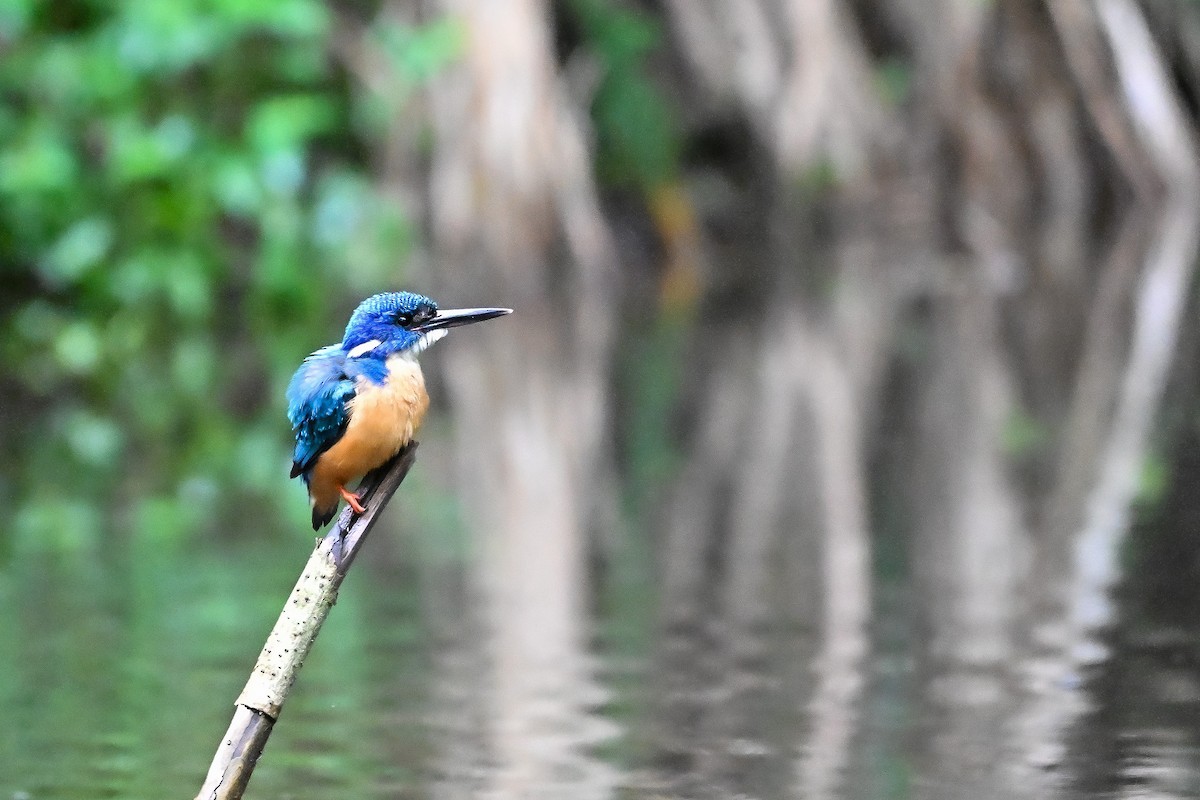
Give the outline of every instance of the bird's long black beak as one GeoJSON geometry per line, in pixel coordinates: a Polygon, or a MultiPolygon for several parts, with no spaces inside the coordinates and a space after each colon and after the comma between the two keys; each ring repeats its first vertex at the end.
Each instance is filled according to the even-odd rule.
{"type": "Polygon", "coordinates": [[[473,308],[471,309],[459,309],[439,310],[432,319],[413,328],[416,332],[424,332],[439,329],[456,327],[487,320],[512,313],[512,309],[504,308],[473,308]]]}

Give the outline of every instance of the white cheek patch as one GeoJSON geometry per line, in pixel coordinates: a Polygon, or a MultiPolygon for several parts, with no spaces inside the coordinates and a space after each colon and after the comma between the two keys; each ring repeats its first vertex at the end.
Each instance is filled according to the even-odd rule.
{"type": "Polygon", "coordinates": [[[372,351],[382,343],[381,340],[374,339],[358,345],[351,349],[347,355],[350,358],[356,358],[372,351]]]}
{"type": "Polygon", "coordinates": [[[414,345],[405,351],[415,356],[446,336],[449,331],[445,329],[435,329],[422,334],[414,345]]]}

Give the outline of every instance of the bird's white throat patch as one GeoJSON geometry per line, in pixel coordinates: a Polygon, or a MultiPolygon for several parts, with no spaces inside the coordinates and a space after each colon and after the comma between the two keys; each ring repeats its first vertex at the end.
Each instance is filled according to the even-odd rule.
{"type": "Polygon", "coordinates": [[[416,343],[402,352],[403,355],[413,358],[438,341],[445,337],[450,332],[446,329],[435,329],[421,334],[416,343]]]}

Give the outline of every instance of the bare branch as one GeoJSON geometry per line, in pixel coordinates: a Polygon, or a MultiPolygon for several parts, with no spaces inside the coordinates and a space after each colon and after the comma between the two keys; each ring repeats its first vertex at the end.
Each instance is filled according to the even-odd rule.
{"type": "Polygon", "coordinates": [[[339,587],[365,538],[391,497],[406,477],[415,459],[416,444],[414,441],[382,467],[367,475],[358,489],[367,511],[357,516],[347,507],[329,533],[319,541],[268,638],[249,680],[238,699],[230,726],[219,746],[197,800],[236,800],[242,797],[251,775],[305,658],[336,599],[339,587]]]}

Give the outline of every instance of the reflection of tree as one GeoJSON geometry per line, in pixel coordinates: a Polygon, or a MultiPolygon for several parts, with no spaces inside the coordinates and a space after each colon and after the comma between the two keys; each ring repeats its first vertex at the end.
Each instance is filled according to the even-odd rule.
{"type": "Polygon", "coordinates": [[[449,384],[459,408],[460,468],[467,506],[481,533],[481,568],[475,579],[481,608],[489,708],[486,741],[497,767],[485,791],[504,797],[560,796],[564,785],[581,798],[584,786],[603,793],[600,767],[574,752],[588,737],[583,711],[588,680],[583,655],[585,525],[598,490],[608,485],[601,453],[608,410],[604,382],[608,373],[615,262],[608,228],[599,211],[580,117],[556,68],[546,8],[541,2],[486,3],[446,1],[438,9],[455,16],[469,45],[460,64],[436,81],[429,97],[436,142],[429,178],[431,230],[444,294],[508,304],[521,310],[504,337],[481,338],[449,355],[449,384]]]}
{"type": "MultiPolygon", "coordinates": [[[[1046,757],[1068,716],[1052,713],[1047,681],[1082,634],[1079,598],[1106,587],[1175,339],[1197,249],[1191,228],[1197,184],[1192,135],[1162,59],[1164,40],[1186,55],[1196,49],[1173,31],[1190,26],[1157,7],[1153,32],[1141,7],[1127,0],[978,3],[967,0],[753,0],[663,3],[670,85],[679,90],[686,133],[703,142],[673,174],[644,182],[641,197],[601,207],[593,182],[579,89],[589,71],[551,27],[551,11],[567,19],[585,4],[445,2],[432,6],[462,19],[464,58],[437,80],[427,98],[434,134],[426,201],[439,277],[449,293],[519,307],[506,335],[455,346],[448,373],[463,442],[460,469],[482,538],[487,678],[497,685],[496,752],[515,792],[551,765],[520,742],[530,706],[556,693],[560,721],[583,709],[563,698],[586,683],[582,614],[590,529],[616,506],[608,440],[625,409],[609,388],[615,332],[630,307],[620,265],[663,255],[663,314],[690,316],[682,467],[659,506],[661,587],[653,744],[658,778],[682,792],[836,795],[862,725],[872,594],[870,524],[879,520],[878,536],[904,536],[919,634],[916,702],[927,725],[913,751],[916,782],[934,795],[999,786],[1011,765],[1046,757]],[[637,242],[657,234],[639,255],[614,251],[612,231],[637,242]],[[1100,542],[1101,569],[1077,558],[1079,542],[1100,542]],[[618,223],[644,206],[649,223],[630,235],[618,223]],[[896,498],[897,517],[878,514],[881,497],[896,498]]],[[[1197,72],[1186,59],[1175,69],[1189,82],[1197,72]]]]}

